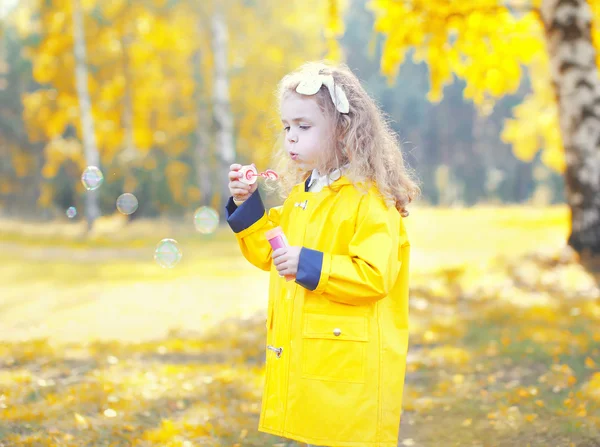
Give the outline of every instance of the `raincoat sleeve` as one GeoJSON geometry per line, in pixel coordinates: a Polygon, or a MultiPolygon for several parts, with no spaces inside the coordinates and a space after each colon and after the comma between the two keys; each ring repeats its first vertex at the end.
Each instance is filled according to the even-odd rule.
{"type": "Polygon", "coordinates": [[[274,207],[266,212],[259,193],[257,189],[249,198],[238,207],[230,196],[226,209],[227,222],[235,235],[244,257],[251,263],[262,270],[270,271],[272,263],[271,255],[272,249],[265,237],[265,232],[279,225],[280,217],[282,206],[274,207]]]}
{"type": "Polygon", "coordinates": [[[401,217],[395,207],[387,207],[383,200],[370,193],[362,198],[358,209],[357,224],[349,243],[347,255],[334,254],[302,247],[300,255],[296,283],[333,301],[350,305],[359,305],[372,303],[385,297],[396,282],[401,266],[400,247],[404,241],[401,241],[401,217]]]}

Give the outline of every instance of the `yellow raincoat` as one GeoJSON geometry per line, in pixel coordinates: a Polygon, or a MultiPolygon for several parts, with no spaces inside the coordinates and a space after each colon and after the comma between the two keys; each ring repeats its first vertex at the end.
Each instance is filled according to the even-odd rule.
{"type": "Polygon", "coordinates": [[[408,342],[408,303],[409,243],[401,215],[394,207],[387,207],[374,185],[365,196],[343,175],[337,180],[317,193],[308,191],[308,182],[296,185],[283,205],[265,211],[258,190],[237,208],[231,197],[227,206],[227,220],[234,233],[245,258],[260,269],[271,272],[267,316],[266,376],[258,431],[320,446],[337,447],[397,447],[408,342]],[[278,274],[271,257],[272,251],[264,233],[278,225],[282,227],[290,245],[302,247],[296,280],[288,282],[278,274]]]}

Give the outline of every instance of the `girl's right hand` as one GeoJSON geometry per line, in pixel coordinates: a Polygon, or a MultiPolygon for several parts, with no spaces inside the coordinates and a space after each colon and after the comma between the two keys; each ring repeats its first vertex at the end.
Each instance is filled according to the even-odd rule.
{"type": "Polygon", "coordinates": [[[232,196],[236,201],[241,202],[246,200],[255,192],[258,187],[258,181],[251,185],[248,185],[240,181],[239,178],[241,178],[242,174],[240,171],[243,165],[239,164],[233,164],[230,166],[229,179],[229,189],[232,196]]]}

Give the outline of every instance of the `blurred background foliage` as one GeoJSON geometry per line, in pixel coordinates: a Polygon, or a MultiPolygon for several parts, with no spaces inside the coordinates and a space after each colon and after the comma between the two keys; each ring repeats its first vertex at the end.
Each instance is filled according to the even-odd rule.
{"type": "MultiPolygon", "coordinates": [[[[199,2],[188,0],[117,0],[109,2],[82,0],[80,5],[83,17],[89,101],[99,162],[106,181],[98,193],[101,213],[112,213],[117,195],[132,191],[141,203],[133,217],[177,216],[204,204],[220,208],[226,199],[224,166],[232,160],[266,169],[280,130],[273,91],[280,77],[306,60],[326,58],[347,62],[391,119],[408,159],[420,178],[425,202],[437,205],[473,205],[479,203],[556,203],[564,201],[562,172],[564,163],[556,121],[556,107],[544,72],[545,56],[539,26],[526,14],[486,13],[489,1],[480,1],[480,13],[454,17],[470,44],[456,40],[456,49],[469,55],[471,63],[460,66],[457,58],[443,57],[444,40],[435,37],[439,25],[430,11],[426,22],[415,7],[414,17],[402,11],[404,43],[397,37],[384,40],[393,25],[394,6],[360,0],[342,2],[246,0],[199,2]],[[476,45],[478,32],[489,33],[495,30],[494,53],[488,53],[486,44],[476,45]],[[219,25],[227,30],[225,43],[219,39],[219,25]],[[218,95],[219,82],[227,86],[227,96],[218,95]],[[395,46],[413,45],[400,51],[395,46]],[[229,138],[230,148],[221,144],[229,138]]],[[[50,219],[63,214],[69,206],[82,207],[85,193],[79,177],[87,164],[83,142],[80,97],[75,81],[76,65],[72,16],[74,1],[5,0],[0,47],[0,212],[5,216],[50,219]]],[[[441,17],[444,1],[428,9],[441,17]]]]}

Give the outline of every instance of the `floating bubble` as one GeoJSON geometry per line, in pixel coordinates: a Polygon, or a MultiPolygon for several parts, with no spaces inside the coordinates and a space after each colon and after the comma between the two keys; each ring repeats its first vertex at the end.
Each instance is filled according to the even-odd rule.
{"type": "Polygon", "coordinates": [[[66,214],[69,219],[71,219],[75,217],[77,213],[77,211],[75,207],[71,206],[66,210],[66,214]]]}
{"type": "Polygon", "coordinates": [[[88,190],[95,190],[100,187],[103,182],[104,178],[102,173],[99,168],[93,166],[89,166],[82,172],[81,180],[84,186],[88,190]]]}
{"type": "Polygon", "coordinates": [[[137,210],[138,206],[138,201],[135,195],[128,193],[124,193],[117,198],[116,205],[117,209],[123,214],[128,215],[132,214],[137,210]]]}
{"type": "Polygon", "coordinates": [[[160,241],[156,247],[154,257],[155,261],[161,266],[165,268],[172,268],[181,260],[182,254],[177,242],[173,239],[168,239],[168,238],[160,241]]]}
{"type": "Polygon", "coordinates": [[[194,218],[194,225],[197,231],[204,234],[209,234],[214,232],[217,228],[219,224],[219,215],[217,211],[210,207],[204,206],[199,208],[195,211],[194,218]]]}

